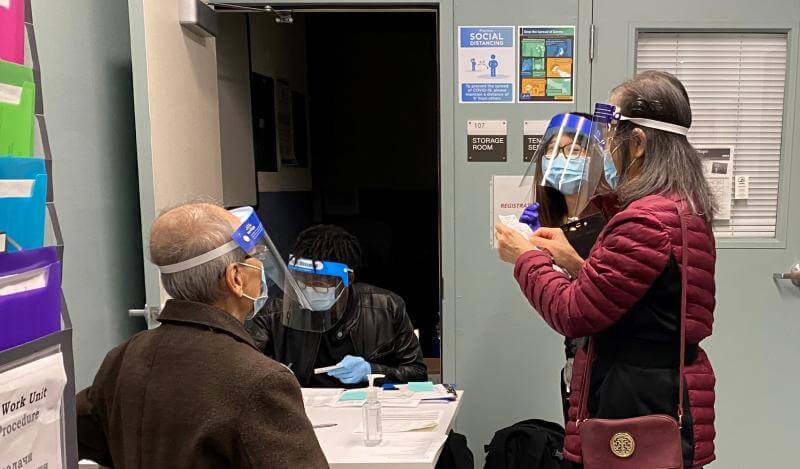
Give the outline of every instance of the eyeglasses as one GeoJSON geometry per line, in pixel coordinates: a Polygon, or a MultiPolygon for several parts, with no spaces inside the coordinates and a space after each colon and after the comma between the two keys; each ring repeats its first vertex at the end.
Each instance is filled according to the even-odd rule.
{"type": "Polygon", "coordinates": [[[335,288],[335,286],[329,286],[316,284],[308,284],[302,281],[298,280],[297,279],[297,283],[300,288],[303,289],[309,288],[318,293],[324,294],[328,292],[331,288],[335,288]]]}
{"type": "MultiPolygon", "coordinates": [[[[243,262],[238,262],[239,265],[245,266],[250,268],[260,270],[258,271],[263,271],[264,269],[263,264],[262,266],[258,266],[242,261],[243,262]]],[[[251,257],[248,256],[245,260],[246,260],[253,257],[251,257]]]]}
{"type": "Polygon", "coordinates": [[[317,275],[298,272],[294,272],[292,275],[296,281],[298,286],[303,289],[309,288],[318,293],[328,293],[329,288],[336,288],[341,282],[341,278],[322,275],[317,275]]]}
{"type": "Polygon", "coordinates": [[[546,152],[545,153],[544,157],[549,159],[558,156],[570,157],[585,156],[587,151],[584,147],[579,144],[574,142],[571,142],[559,147],[554,147],[546,152]]]}

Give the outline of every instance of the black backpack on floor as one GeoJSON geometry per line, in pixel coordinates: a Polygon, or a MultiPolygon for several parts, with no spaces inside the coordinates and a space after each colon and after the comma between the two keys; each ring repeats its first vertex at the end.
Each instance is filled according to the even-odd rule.
{"type": "Polygon", "coordinates": [[[485,446],[486,458],[484,469],[563,469],[571,467],[571,464],[563,459],[562,452],[565,431],[559,424],[536,419],[531,419],[519,422],[496,432],[490,444],[485,446]]]}

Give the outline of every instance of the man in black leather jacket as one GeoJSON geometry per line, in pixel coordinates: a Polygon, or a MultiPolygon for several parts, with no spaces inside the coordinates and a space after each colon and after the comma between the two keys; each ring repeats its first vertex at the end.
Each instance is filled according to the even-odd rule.
{"type": "MultiPolygon", "coordinates": [[[[337,322],[325,332],[313,332],[289,328],[282,320],[282,298],[272,298],[247,328],[260,350],[268,356],[288,366],[295,374],[302,387],[362,387],[366,381],[366,373],[383,374],[387,383],[401,383],[427,380],[427,372],[420,345],[406,311],[403,299],[394,293],[364,283],[352,283],[355,274],[351,272],[349,285],[334,306],[342,312],[337,322]],[[340,364],[340,363],[356,363],[354,371],[342,380],[328,374],[314,374],[314,369],[340,364]]],[[[341,228],[330,225],[319,225],[301,232],[291,253],[294,257],[345,264],[354,270],[359,267],[361,260],[361,249],[357,239],[341,228]]]]}

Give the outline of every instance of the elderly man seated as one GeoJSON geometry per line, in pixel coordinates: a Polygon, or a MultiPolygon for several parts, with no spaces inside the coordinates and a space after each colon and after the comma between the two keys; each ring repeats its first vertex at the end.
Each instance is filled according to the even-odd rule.
{"type": "Polygon", "coordinates": [[[263,228],[250,207],[229,211],[208,203],[193,203],[179,206],[160,215],[153,225],[150,237],[150,258],[159,267],[164,288],[171,295],[159,317],[162,326],[136,335],[108,353],[91,387],[77,395],[79,455],[110,467],[197,468],[251,467],[319,468],[328,466],[305,412],[298,382],[287,368],[261,354],[242,325],[267,299],[267,272],[280,272],[268,264],[277,260],[262,241],[263,228]]]}

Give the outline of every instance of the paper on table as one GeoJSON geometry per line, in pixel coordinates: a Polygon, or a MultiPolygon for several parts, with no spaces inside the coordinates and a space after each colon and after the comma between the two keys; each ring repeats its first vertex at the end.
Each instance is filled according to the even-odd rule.
{"type": "Polygon", "coordinates": [[[320,407],[329,406],[337,400],[342,391],[341,389],[321,388],[303,388],[302,393],[305,407],[320,407]]]}
{"type": "MultiPolygon", "coordinates": [[[[352,400],[341,400],[341,396],[354,393],[363,394],[363,390],[325,389],[303,388],[302,393],[305,407],[361,407],[365,401],[364,398],[352,400]]],[[[404,393],[399,391],[385,392],[379,391],[379,400],[384,407],[411,408],[419,407],[420,399],[411,393],[404,393]]]]}
{"type": "MultiPolygon", "coordinates": [[[[435,428],[442,416],[442,411],[407,410],[389,409],[383,409],[381,413],[381,428],[383,433],[398,433],[435,428]]],[[[363,423],[355,429],[354,433],[363,433],[363,423]]]]}
{"type": "MultiPolygon", "coordinates": [[[[379,398],[379,400],[384,408],[390,407],[391,408],[414,408],[418,407],[420,403],[420,399],[390,399],[386,400],[379,398]]],[[[331,404],[332,407],[361,407],[366,400],[336,401],[331,404]]]]}
{"type": "Polygon", "coordinates": [[[434,460],[447,439],[447,435],[436,433],[422,433],[413,435],[386,434],[377,446],[370,447],[359,445],[348,448],[342,460],[364,463],[380,463],[402,461],[420,461],[425,462],[434,460]]]}
{"type": "Polygon", "coordinates": [[[415,393],[424,392],[434,392],[434,384],[430,381],[425,382],[408,382],[408,390],[415,393]]]}
{"type": "Polygon", "coordinates": [[[352,391],[347,391],[341,394],[338,400],[342,402],[351,401],[362,401],[366,399],[367,395],[366,391],[360,390],[350,390],[352,391]]]}
{"type": "Polygon", "coordinates": [[[455,400],[455,396],[447,391],[443,385],[439,384],[433,386],[433,390],[429,392],[417,392],[413,393],[414,397],[421,399],[423,401],[448,399],[455,400]]]}
{"type": "Polygon", "coordinates": [[[317,395],[315,396],[304,396],[304,405],[307,407],[321,407],[330,405],[332,398],[331,396],[321,395],[317,395]]]}

